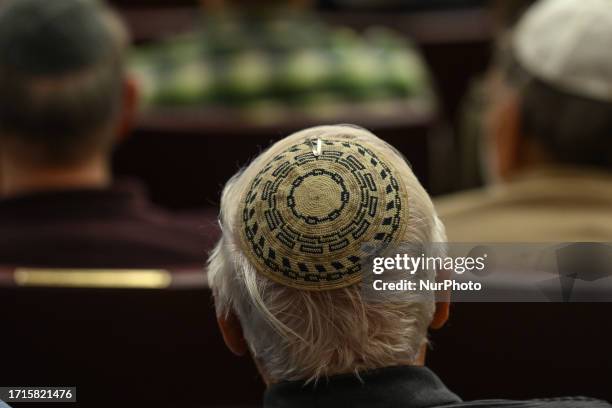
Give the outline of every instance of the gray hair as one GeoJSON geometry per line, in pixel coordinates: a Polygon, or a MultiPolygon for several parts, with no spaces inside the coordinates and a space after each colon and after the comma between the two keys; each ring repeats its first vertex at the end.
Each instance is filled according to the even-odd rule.
{"type": "Polygon", "coordinates": [[[342,125],[311,128],[296,133],[278,142],[257,158],[243,171],[235,175],[226,185],[222,194],[220,220],[223,235],[208,259],[208,281],[214,292],[217,315],[225,316],[232,312],[236,314],[242,325],[244,335],[252,354],[267,377],[273,381],[290,380],[316,380],[325,376],[341,373],[354,372],[394,365],[414,363],[422,346],[427,342],[427,329],[432,319],[435,308],[433,296],[414,300],[408,290],[401,302],[370,302],[365,300],[358,284],[344,288],[318,292],[300,290],[278,284],[258,272],[240,249],[237,226],[240,201],[244,190],[258,170],[272,155],[298,141],[306,140],[315,135],[319,137],[345,137],[386,155],[396,169],[409,194],[408,212],[409,216],[408,226],[402,241],[411,245],[445,241],[444,227],[439,220],[429,197],[412,172],[408,164],[395,149],[365,129],[342,125]]]}

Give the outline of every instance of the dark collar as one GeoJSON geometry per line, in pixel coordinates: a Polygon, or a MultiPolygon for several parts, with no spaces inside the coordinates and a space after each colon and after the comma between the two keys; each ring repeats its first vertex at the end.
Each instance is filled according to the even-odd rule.
{"type": "Polygon", "coordinates": [[[338,375],[319,380],[317,384],[306,384],[301,381],[282,382],[270,386],[264,395],[264,408],[325,408],[329,407],[374,408],[425,408],[436,407],[462,401],[459,397],[447,389],[438,377],[426,367],[404,366],[398,366],[369,371],[360,373],[361,381],[353,374],[338,375]]]}
{"type": "Polygon", "coordinates": [[[129,179],[118,182],[107,188],[84,188],[60,190],[39,191],[8,198],[0,199],[0,220],[4,222],[20,221],[26,218],[43,220],[49,218],[57,220],[66,218],[68,219],[113,216],[141,213],[143,209],[147,207],[148,203],[144,187],[134,180],[129,179]]]}

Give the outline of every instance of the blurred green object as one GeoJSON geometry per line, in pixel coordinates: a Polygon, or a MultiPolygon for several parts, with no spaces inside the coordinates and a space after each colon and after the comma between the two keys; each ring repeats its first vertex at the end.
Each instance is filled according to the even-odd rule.
{"type": "Polygon", "coordinates": [[[204,17],[201,30],[153,44],[141,46],[133,51],[130,69],[143,88],[142,97],[145,105],[156,107],[193,105],[198,106],[226,106],[241,107],[252,112],[261,112],[288,105],[312,112],[320,112],[324,109],[333,111],[333,105],[355,102],[394,100],[415,100],[435,105],[430,77],[424,62],[416,48],[406,39],[383,27],[373,27],[362,34],[345,27],[329,27],[310,15],[294,14],[263,14],[245,18],[227,13],[204,17]]]}

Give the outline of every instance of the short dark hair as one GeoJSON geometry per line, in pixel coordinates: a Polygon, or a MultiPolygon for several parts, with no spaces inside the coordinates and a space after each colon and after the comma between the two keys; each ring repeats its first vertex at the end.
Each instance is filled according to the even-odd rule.
{"type": "Polygon", "coordinates": [[[552,158],[561,163],[602,167],[612,169],[612,103],[605,102],[568,93],[539,80],[533,79],[526,85],[521,93],[521,129],[523,134],[537,142],[552,158]]]}
{"type": "Polygon", "coordinates": [[[554,160],[559,163],[612,169],[612,103],[598,100],[573,93],[532,75],[521,66],[513,55],[509,55],[504,71],[510,84],[519,89],[521,122],[520,129],[524,137],[535,142],[541,148],[554,160]]]}
{"type": "Polygon", "coordinates": [[[97,149],[110,147],[112,136],[101,131],[118,112],[122,97],[124,69],[124,56],[127,40],[125,30],[115,15],[101,2],[94,0],[9,0],[0,11],[0,118],[0,138],[14,142],[39,154],[41,160],[59,162],[78,160],[97,149]]]}

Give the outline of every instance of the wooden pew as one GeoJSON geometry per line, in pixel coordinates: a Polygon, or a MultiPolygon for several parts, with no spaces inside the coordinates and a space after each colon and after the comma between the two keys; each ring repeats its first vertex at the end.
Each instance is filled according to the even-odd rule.
{"type": "MultiPolygon", "coordinates": [[[[155,202],[174,208],[192,208],[204,205],[217,205],[220,190],[227,179],[270,143],[304,127],[334,123],[353,123],[366,127],[393,144],[410,160],[417,175],[429,191],[434,194],[447,192],[452,184],[448,182],[448,174],[453,174],[456,156],[452,151],[455,122],[460,101],[472,79],[484,71],[489,61],[492,35],[492,20],[485,8],[431,11],[390,15],[383,13],[321,12],[320,18],[333,24],[343,24],[359,30],[369,26],[389,26],[411,38],[420,47],[432,73],[440,99],[440,115],[424,114],[400,105],[388,115],[365,114],[358,109],[326,118],[310,117],[299,114],[285,114],[271,123],[241,117],[233,110],[159,110],[142,113],[133,136],[117,150],[114,162],[115,174],[134,176],[144,179],[155,202]],[[439,126],[448,122],[451,126],[439,126]],[[432,138],[433,131],[438,137],[432,138]]],[[[171,34],[191,29],[198,23],[198,11],[192,6],[170,5],[166,7],[140,7],[117,1],[137,43],[155,40],[171,34]]]]}
{"type": "MultiPolygon", "coordinates": [[[[175,274],[164,271],[143,271],[158,277],[125,279],[105,278],[105,284],[95,277],[99,273],[110,273],[114,271],[70,271],[76,278],[49,279],[48,274],[62,271],[29,270],[30,276],[23,277],[24,270],[0,272],[0,320],[2,353],[0,375],[0,384],[16,386],[68,385],[77,387],[77,398],[82,406],[168,406],[187,407],[246,406],[257,405],[263,393],[263,386],[252,363],[246,358],[236,358],[227,350],[217,329],[210,291],[206,288],[203,273],[183,271],[175,274]],[[89,284],[83,274],[92,276],[89,284]]],[[[126,274],[143,273],[135,271],[118,271],[126,274]]]]}
{"type": "Polygon", "coordinates": [[[427,185],[429,173],[429,156],[431,152],[430,132],[437,116],[406,105],[400,105],[382,115],[363,112],[357,110],[329,119],[322,120],[299,114],[291,114],[272,122],[238,117],[236,112],[228,110],[201,111],[197,109],[160,110],[143,113],[135,133],[118,148],[114,157],[114,172],[120,176],[136,176],[144,180],[154,201],[167,207],[181,209],[218,205],[222,187],[229,178],[272,143],[294,132],[310,126],[325,124],[354,123],[366,127],[401,151],[410,162],[421,182],[427,185]]]}
{"type": "Polygon", "coordinates": [[[438,331],[433,331],[430,336],[432,348],[428,353],[427,363],[445,382],[448,387],[465,399],[500,398],[518,399],[582,395],[612,401],[612,327],[608,317],[612,312],[612,303],[460,303],[452,305],[450,317],[446,326],[438,331]]]}
{"type": "MultiPolygon", "coordinates": [[[[87,406],[102,406],[113,403],[162,406],[201,407],[237,405],[253,406],[260,403],[263,387],[252,364],[246,359],[234,358],[225,348],[216,327],[210,294],[200,274],[180,273],[162,288],[144,284],[139,287],[106,287],[47,284],[40,280],[17,279],[21,286],[17,285],[12,272],[0,272],[0,323],[3,352],[0,385],[77,385],[79,400],[87,406]]],[[[453,306],[450,320],[445,328],[432,332],[427,364],[444,380],[448,387],[466,399],[489,398],[507,398],[516,399],[570,395],[583,395],[612,400],[610,381],[612,377],[612,328],[607,320],[612,303],[461,303],[453,306]]]]}

